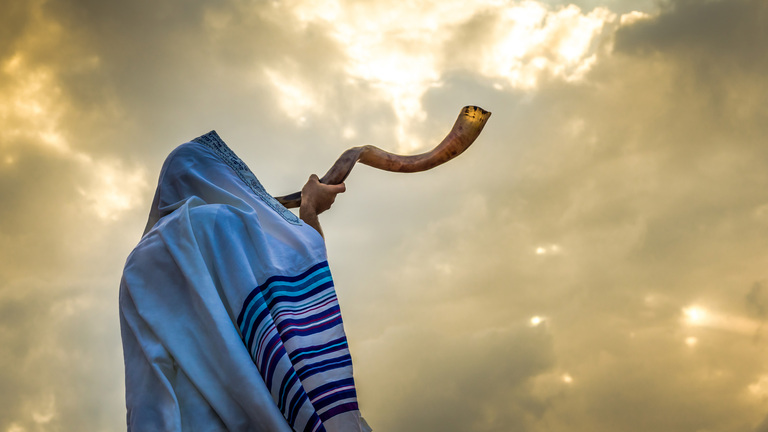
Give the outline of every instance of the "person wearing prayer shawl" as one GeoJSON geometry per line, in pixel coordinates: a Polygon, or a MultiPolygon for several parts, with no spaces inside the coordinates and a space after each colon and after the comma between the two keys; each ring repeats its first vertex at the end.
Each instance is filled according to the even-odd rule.
{"type": "Polygon", "coordinates": [[[359,413],[349,350],[317,215],[328,209],[345,185],[323,185],[314,174],[302,190],[299,218],[269,195],[243,161],[213,131],[174,149],[163,165],[144,235],[126,261],[120,288],[120,320],[125,362],[127,419],[128,431],[282,431],[371,431],[359,413]]]}

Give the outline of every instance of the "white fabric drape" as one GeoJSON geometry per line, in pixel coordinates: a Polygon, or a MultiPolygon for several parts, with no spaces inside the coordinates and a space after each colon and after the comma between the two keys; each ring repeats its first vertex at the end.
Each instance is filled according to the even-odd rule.
{"type": "Polygon", "coordinates": [[[144,236],[127,260],[120,288],[120,316],[125,360],[127,421],[129,431],[360,431],[369,430],[360,416],[352,376],[352,367],[322,237],[267,194],[245,164],[227,147],[214,131],[176,148],[164,163],[144,236]]]}

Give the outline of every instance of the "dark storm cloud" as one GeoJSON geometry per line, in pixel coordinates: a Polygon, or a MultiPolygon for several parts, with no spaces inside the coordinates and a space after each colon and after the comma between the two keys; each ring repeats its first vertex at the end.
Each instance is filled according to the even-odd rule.
{"type": "Polygon", "coordinates": [[[768,58],[763,51],[768,39],[768,3],[758,0],[737,0],[732,1],[682,1],[670,2],[661,14],[649,20],[642,20],[620,29],[616,35],[616,52],[635,55],[644,60],[653,62],[660,57],[680,68],[681,74],[677,83],[680,87],[700,94],[699,99],[690,98],[692,102],[707,104],[717,118],[712,120],[722,125],[742,130],[743,134],[751,134],[755,137],[765,136],[766,128],[753,129],[742,123],[743,116],[757,116],[763,120],[768,118],[768,109],[757,96],[766,93],[764,78],[768,70],[768,58]]]}
{"type": "Polygon", "coordinates": [[[17,47],[18,39],[26,30],[31,20],[33,9],[29,7],[29,2],[15,1],[8,1],[3,3],[3,15],[0,19],[0,56],[0,60],[4,60],[13,55],[17,47]]]}
{"type": "Polygon", "coordinates": [[[756,318],[759,323],[754,331],[753,340],[757,343],[761,343],[763,336],[763,331],[768,312],[768,291],[765,286],[765,282],[755,282],[745,297],[745,305],[749,316],[756,318]]]}
{"type": "Polygon", "coordinates": [[[768,432],[768,416],[766,416],[765,420],[762,421],[754,430],[754,432],[768,432]]]}
{"type": "Polygon", "coordinates": [[[768,311],[768,291],[763,282],[755,282],[752,286],[749,292],[745,297],[747,309],[748,309],[749,313],[753,315],[762,321],[766,319],[766,314],[768,311]]]}
{"type": "Polygon", "coordinates": [[[768,39],[768,28],[765,23],[768,18],[768,4],[760,0],[704,1],[680,0],[667,3],[666,9],[656,17],[646,20],[641,20],[618,31],[616,35],[616,50],[640,54],[658,52],[677,56],[682,59],[693,60],[700,66],[711,68],[739,69],[759,73],[768,67],[768,59],[764,54],[764,47],[768,39]]]}

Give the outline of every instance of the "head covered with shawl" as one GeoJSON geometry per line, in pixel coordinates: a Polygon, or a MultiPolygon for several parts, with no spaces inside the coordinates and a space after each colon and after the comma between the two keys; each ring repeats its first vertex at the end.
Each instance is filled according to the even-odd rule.
{"type": "Polygon", "coordinates": [[[173,150],[163,166],[144,235],[127,260],[120,288],[120,314],[125,363],[128,431],[166,430],[297,431],[369,431],[359,414],[349,352],[322,236],[267,194],[252,172],[213,131],[173,150]]]}

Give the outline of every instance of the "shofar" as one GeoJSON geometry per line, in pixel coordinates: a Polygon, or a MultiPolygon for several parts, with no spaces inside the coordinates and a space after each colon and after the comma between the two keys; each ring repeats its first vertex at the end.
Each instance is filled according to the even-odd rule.
{"type": "MultiPolygon", "coordinates": [[[[439,145],[429,152],[411,156],[397,155],[383,150],[377,147],[369,145],[351,148],[344,152],[325,175],[319,181],[325,184],[340,184],[346,179],[357,162],[387,171],[409,173],[428,170],[449,161],[463,152],[472,144],[479,135],[491,114],[479,107],[473,106],[467,106],[462,109],[452,129],[439,145]]],[[[292,194],[275,198],[287,208],[295,208],[301,205],[301,191],[292,194]]]]}

